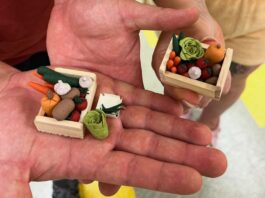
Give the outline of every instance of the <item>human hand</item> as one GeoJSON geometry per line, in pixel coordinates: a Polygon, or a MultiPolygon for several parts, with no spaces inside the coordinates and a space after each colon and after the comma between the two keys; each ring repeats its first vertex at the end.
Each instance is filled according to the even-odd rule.
{"type": "MultiPolygon", "coordinates": [[[[188,27],[183,29],[175,29],[174,33],[185,32],[186,35],[197,39],[207,44],[218,43],[224,46],[224,40],[222,31],[220,27],[214,19],[209,13],[206,5],[204,0],[192,0],[188,1],[184,0],[174,0],[176,1],[168,0],[155,0],[157,5],[163,7],[180,9],[181,8],[187,8],[196,7],[199,11],[199,19],[195,23],[188,27]]],[[[203,108],[207,106],[211,101],[211,99],[207,97],[199,95],[191,91],[180,88],[173,87],[165,85],[165,93],[175,99],[182,100],[186,108],[194,107],[194,106],[203,108]]],[[[173,32],[162,32],[155,50],[153,57],[153,67],[157,75],[159,75],[159,67],[163,58],[169,43],[172,38],[173,32]]],[[[231,84],[231,75],[229,71],[223,91],[223,94],[227,94],[229,92],[231,84]]]]}
{"type": "Polygon", "coordinates": [[[96,1],[86,0],[57,0],[52,11],[48,30],[47,45],[49,55],[52,65],[78,66],[96,71],[139,87],[143,87],[140,63],[140,50],[139,29],[146,29],[171,31],[189,26],[197,20],[198,14],[195,9],[179,10],[158,8],[153,6],[143,5],[133,0],[116,0],[106,1],[100,0],[96,1]]]}
{"type": "Polygon", "coordinates": [[[126,108],[122,111],[120,119],[108,119],[110,135],[106,140],[97,140],[88,135],[82,140],[58,136],[37,132],[33,122],[40,106],[40,95],[27,88],[26,83],[33,79],[30,72],[21,72],[14,75],[5,89],[0,92],[0,117],[1,121],[0,128],[0,176],[5,179],[0,180],[0,192],[3,197],[30,197],[29,182],[68,178],[84,180],[100,180],[100,190],[106,194],[112,194],[119,185],[129,185],[167,192],[185,194],[193,193],[199,190],[201,186],[201,175],[212,177],[220,176],[226,170],[226,160],[224,155],[214,148],[204,147],[211,142],[211,134],[208,128],[201,124],[181,119],[174,115],[181,113],[181,105],[167,97],[152,93],[112,79],[97,73],[98,83],[98,92],[107,92],[119,95],[123,98],[126,108]]]}

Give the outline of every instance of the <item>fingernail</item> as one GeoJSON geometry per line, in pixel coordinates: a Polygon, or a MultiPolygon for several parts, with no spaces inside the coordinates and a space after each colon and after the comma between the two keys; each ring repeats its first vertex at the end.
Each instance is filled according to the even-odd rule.
{"type": "Polygon", "coordinates": [[[184,100],[182,102],[185,106],[189,108],[193,108],[196,107],[196,106],[184,100]]]}
{"type": "Polygon", "coordinates": [[[201,101],[199,105],[200,108],[205,108],[207,105],[208,107],[208,105],[212,100],[208,98],[206,98],[204,97],[201,101]]]}
{"type": "Polygon", "coordinates": [[[199,95],[199,101],[200,103],[203,98],[203,96],[201,95],[199,95]]]}
{"type": "Polygon", "coordinates": [[[216,38],[207,36],[208,37],[204,37],[202,40],[201,38],[201,42],[206,43],[219,43],[216,38]]]}

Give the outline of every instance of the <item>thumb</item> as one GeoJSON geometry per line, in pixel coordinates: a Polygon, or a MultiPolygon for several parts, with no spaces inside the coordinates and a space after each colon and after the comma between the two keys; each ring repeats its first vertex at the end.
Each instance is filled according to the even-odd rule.
{"type": "MultiPolygon", "coordinates": [[[[184,9],[177,10],[177,9],[164,8],[148,5],[141,4],[135,1],[131,1],[130,9],[126,8],[126,12],[125,15],[127,15],[129,20],[131,25],[134,30],[155,30],[168,31],[172,31],[186,27],[191,25],[197,21],[199,15],[198,10],[194,8],[184,9]]],[[[124,4],[127,6],[129,5],[124,4]]]]}

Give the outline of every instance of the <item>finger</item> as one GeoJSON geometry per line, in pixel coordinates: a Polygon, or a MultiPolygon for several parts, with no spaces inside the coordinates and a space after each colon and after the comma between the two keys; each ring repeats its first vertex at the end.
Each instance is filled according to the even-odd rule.
{"type": "Polygon", "coordinates": [[[117,145],[116,149],[129,152],[163,161],[180,164],[186,165],[195,169],[205,176],[211,177],[215,177],[219,176],[223,173],[226,168],[226,159],[223,153],[215,149],[207,147],[188,144],[184,142],[161,136],[145,130],[126,130],[125,133],[122,133],[117,145]]]}
{"type": "Polygon", "coordinates": [[[116,151],[110,154],[102,164],[96,175],[98,180],[106,183],[110,183],[118,185],[126,185],[144,188],[166,192],[173,193],[184,194],[188,194],[193,193],[199,190],[201,186],[201,177],[199,173],[195,170],[189,167],[183,166],[181,165],[163,162],[140,156],[124,152],[116,151]]]}
{"type": "Polygon", "coordinates": [[[223,93],[224,95],[228,93],[229,92],[231,88],[231,84],[232,80],[231,72],[229,70],[229,73],[228,73],[226,81],[224,86],[223,93]]]}
{"type": "Polygon", "coordinates": [[[204,96],[203,97],[200,102],[199,106],[200,108],[204,108],[207,107],[212,100],[211,98],[204,96]]]}
{"type": "Polygon", "coordinates": [[[144,29],[151,30],[172,31],[186,27],[187,27],[195,23],[198,18],[199,14],[197,9],[193,8],[177,10],[175,9],[156,7],[157,6],[144,5],[135,1],[131,1],[131,5],[132,9],[126,10],[128,18],[128,24],[135,30],[139,30],[144,29]]]}
{"type": "Polygon", "coordinates": [[[183,107],[180,101],[177,101],[173,100],[169,97],[165,96],[138,88],[136,88],[130,85],[121,82],[117,82],[116,84],[115,82],[114,92],[122,97],[123,101],[124,101],[125,105],[135,105],[144,106],[153,110],[155,110],[176,115],[182,115],[183,111],[183,107]]]}
{"type": "Polygon", "coordinates": [[[93,182],[95,180],[90,180],[80,179],[79,182],[85,184],[89,184],[93,182]]]}
{"type": "Polygon", "coordinates": [[[179,100],[183,100],[188,102],[195,106],[199,105],[201,98],[202,97],[198,94],[194,92],[183,88],[177,87],[167,86],[166,84],[165,89],[165,94],[173,98],[174,99],[179,100]]]}
{"type": "Polygon", "coordinates": [[[209,128],[199,123],[188,120],[186,120],[170,115],[163,113],[152,111],[146,108],[142,107],[137,107],[127,107],[121,114],[121,118],[124,128],[133,128],[149,130],[162,135],[165,136],[183,140],[187,142],[196,144],[201,145],[209,145],[211,142],[211,132],[209,128]]]}
{"type": "Polygon", "coordinates": [[[152,66],[158,78],[160,78],[159,73],[159,69],[164,56],[166,52],[171,39],[173,34],[170,32],[162,32],[159,37],[158,41],[153,54],[152,61],[152,66]]]}
{"type": "Polygon", "coordinates": [[[108,184],[103,182],[99,182],[98,187],[99,185],[99,189],[102,194],[106,196],[111,196],[115,194],[119,191],[120,187],[120,185],[118,185],[108,184]]]}

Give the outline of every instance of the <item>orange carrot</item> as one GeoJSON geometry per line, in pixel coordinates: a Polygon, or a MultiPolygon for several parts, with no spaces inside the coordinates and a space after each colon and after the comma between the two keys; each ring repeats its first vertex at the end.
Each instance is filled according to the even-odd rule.
{"type": "Polygon", "coordinates": [[[50,89],[49,87],[42,85],[31,81],[28,83],[28,87],[29,86],[39,92],[43,94],[47,95],[47,94],[50,89]]]}
{"type": "Polygon", "coordinates": [[[45,86],[52,90],[54,89],[54,85],[49,83],[45,83],[44,86],[45,86]]]}

